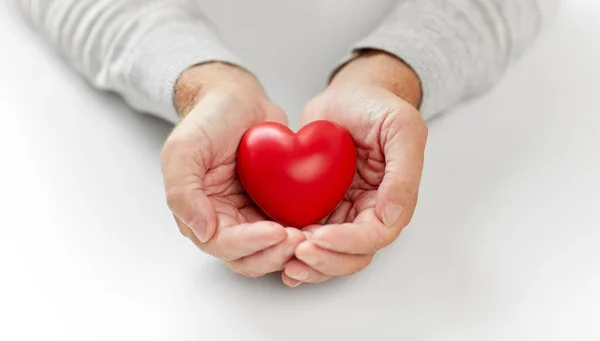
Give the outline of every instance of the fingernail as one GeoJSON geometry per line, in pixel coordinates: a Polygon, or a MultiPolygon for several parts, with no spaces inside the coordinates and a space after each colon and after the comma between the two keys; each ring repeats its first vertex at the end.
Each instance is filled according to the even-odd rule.
{"type": "Polygon", "coordinates": [[[389,203],[385,206],[383,214],[383,220],[384,224],[388,227],[393,227],[399,219],[402,213],[403,209],[402,207],[391,203],[389,203]]]}
{"type": "Polygon", "coordinates": [[[299,281],[294,280],[292,281],[297,282],[293,284],[289,284],[289,285],[291,288],[295,288],[302,284],[303,283],[299,281]]]}
{"type": "Polygon", "coordinates": [[[193,231],[196,236],[200,241],[200,242],[205,243],[208,241],[208,231],[207,224],[203,222],[202,222],[195,224],[192,228],[193,231]]]}

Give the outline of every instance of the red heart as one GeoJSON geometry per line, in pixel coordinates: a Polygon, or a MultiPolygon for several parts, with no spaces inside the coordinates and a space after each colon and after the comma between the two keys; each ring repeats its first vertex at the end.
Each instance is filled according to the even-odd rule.
{"type": "Polygon", "coordinates": [[[242,139],[237,154],[237,170],[242,184],[253,201],[270,217],[283,225],[298,228],[317,223],[328,216],[342,200],[352,183],[355,175],[357,164],[357,153],[352,137],[343,127],[328,121],[315,121],[305,126],[296,135],[287,127],[278,123],[268,122],[257,125],[248,130],[242,139]]]}

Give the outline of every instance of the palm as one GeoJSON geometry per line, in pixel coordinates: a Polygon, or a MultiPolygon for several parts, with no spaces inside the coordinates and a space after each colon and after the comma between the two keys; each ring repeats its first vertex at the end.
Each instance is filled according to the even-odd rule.
{"type": "Polygon", "coordinates": [[[244,189],[237,175],[236,158],[239,143],[248,129],[267,120],[286,124],[285,113],[269,100],[252,77],[232,67],[211,64],[219,80],[214,87],[195,93],[193,108],[188,112],[189,105],[182,105],[185,116],[172,132],[163,147],[161,160],[167,203],[182,234],[188,238],[201,250],[224,261],[233,272],[249,277],[257,277],[283,269],[286,262],[292,257],[296,246],[306,238],[300,231],[288,229],[270,220],[256,207],[244,189]]]}
{"type": "Polygon", "coordinates": [[[317,97],[310,103],[304,113],[303,122],[308,122],[319,119],[331,120],[344,126],[353,136],[357,149],[357,172],[351,187],[341,203],[331,215],[326,219],[325,223],[330,224],[347,223],[371,219],[374,215],[374,210],[376,202],[377,191],[385,175],[385,159],[381,144],[381,136],[389,110],[385,106],[390,99],[387,94],[364,94],[364,98],[369,98],[372,102],[363,102],[359,100],[348,100],[347,96],[358,96],[353,92],[339,94],[328,94],[317,97]]]}
{"type": "Polygon", "coordinates": [[[205,192],[217,213],[220,225],[225,226],[233,226],[245,223],[251,223],[262,220],[266,220],[266,216],[260,211],[247,194],[240,182],[236,171],[235,154],[232,154],[227,161],[212,168],[207,172],[202,185],[205,192]]]}
{"type": "MultiPolygon", "coordinates": [[[[229,227],[247,223],[252,223],[268,219],[251,199],[240,182],[236,168],[236,154],[239,143],[245,132],[254,125],[267,120],[285,123],[285,114],[274,106],[268,106],[255,111],[249,110],[241,103],[234,101],[217,101],[209,103],[211,111],[206,110],[201,130],[195,134],[197,138],[198,153],[195,157],[197,164],[204,166],[202,171],[198,173],[196,181],[213,206],[217,216],[220,227],[229,227]],[[229,115],[227,120],[222,119],[225,112],[229,115]]],[[[202,110],[205,103],[201,103],[195,110],[202,110]]]]}

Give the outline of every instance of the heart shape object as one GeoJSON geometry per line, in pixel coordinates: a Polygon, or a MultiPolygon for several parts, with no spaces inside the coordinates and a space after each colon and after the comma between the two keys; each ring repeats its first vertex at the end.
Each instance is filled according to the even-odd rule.
{"type": "Polygon", "coordinates": [[[273,122],[266,122],[255,126],[246,132],[241,141],[237,154],[237,171],[242,184],[257,206],[273,219],[285,226],[300,228],[317,223],[328,216],[339,204],[352,184],[356,172],[357,162],[357,152],[351,135],[342,127],[332,122],[322,120],[313,122],[305,126],[295,134],[287,126],[273,122]]]}

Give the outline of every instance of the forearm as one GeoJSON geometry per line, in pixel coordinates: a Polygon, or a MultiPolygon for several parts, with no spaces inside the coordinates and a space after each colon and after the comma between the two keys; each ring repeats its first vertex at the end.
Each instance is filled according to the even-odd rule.
{"type": "Polygon", "coordinates": [[[214,33],[194,7],[184,0],[13,0],[26,18],[60,53],[71,64],[94,85],[101,89],[117,92],[136,110],[156,115],[173,122],[178,120],[173,100],[174,85],[183,71],[194,65],[209,61],[220,61],[239,64],[238,60],[220,43],[214,33]]]}
{"type": "Polygon", "coordinates": [[[453,107],[461,101],[484,92],[498,81],[508,66],[512,64],[531,44],[556,7],[559,0],[408,0],[399,4],[387,20],[375,32],[353,46],[355,51],[370,49],[386,51],[404,61],[419,77],[422,90],[421,110],[424,117],[428,118],[453,107]]]}

